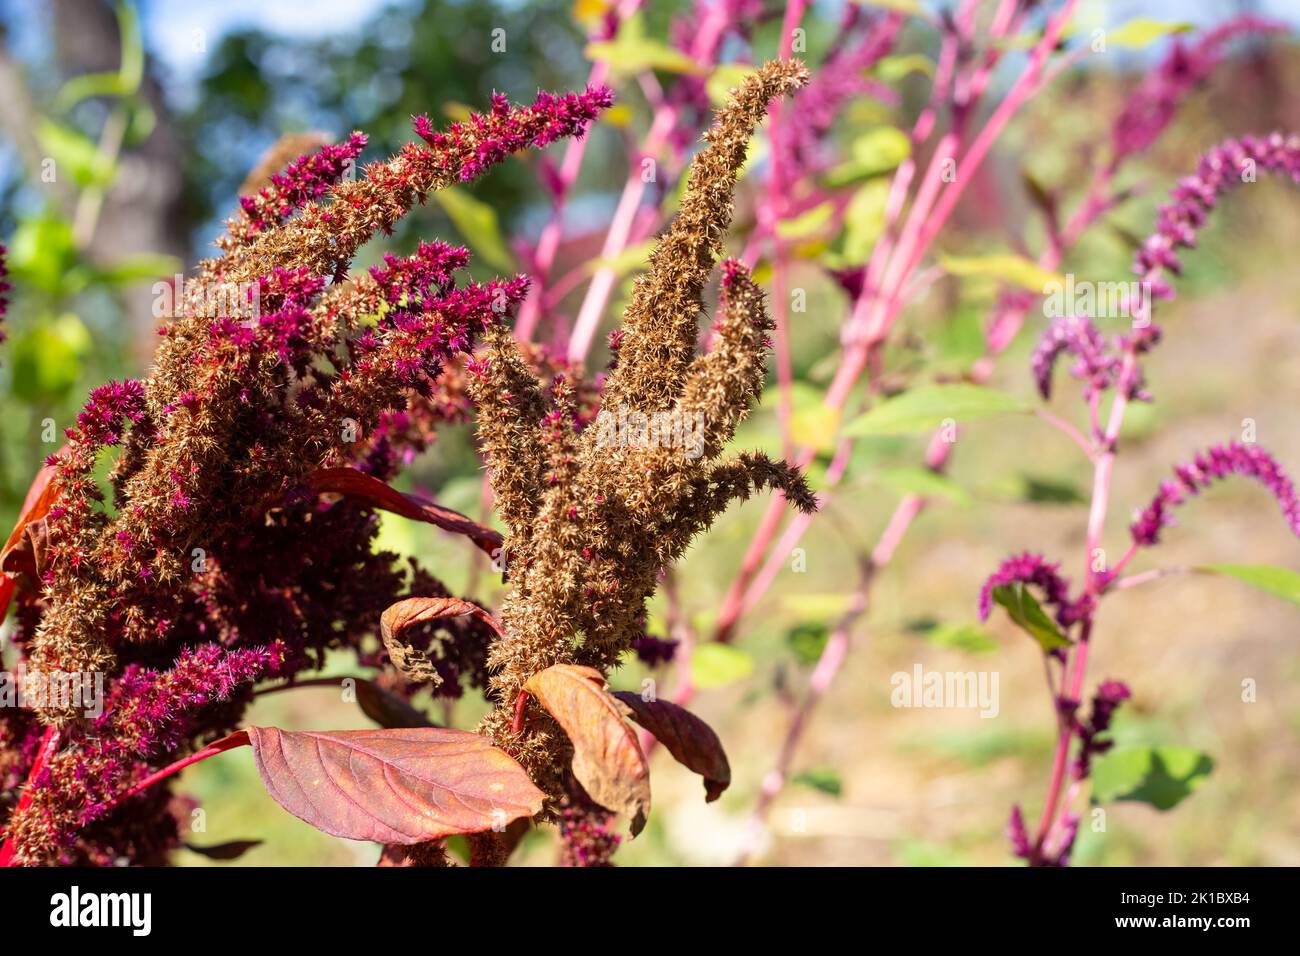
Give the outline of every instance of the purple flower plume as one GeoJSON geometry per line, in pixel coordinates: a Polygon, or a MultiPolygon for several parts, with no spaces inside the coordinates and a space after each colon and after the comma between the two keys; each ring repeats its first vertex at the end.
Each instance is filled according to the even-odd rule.
{"type": "Polygon", "coordinates": [[[1286,24],[1244,14],[1227,22],[1190,45],[1176,39],[1166,57],[1137,88],[1112,128],[1113,165],[1118,165],[1124,158],[1147,149],[1171,122],[1181,101],[1217,67],[1226,43],[1242,35],[1286,31],[1286,24]]]}
{"type": "Polygon", "coordinates": [[[1100,739],[1110,728],[1114,714],[1123,702],[1131,697],[1131,691],[1123,681],[1107,680],[1099,686],[1093,698],[1091,715],[1087,721],[1076,724],[1075,731],[1080,740],[1079,754],[1072,766],[1073,777],[1077,780],[1086,779],[1090,774],[1092,758],[1109,750],[1114,744],[1110,739],[1100,739]]]}
{"type": "Polygon", "coordinates": [[[1070,352],[1077,360],[1070,374],[1085,381],[1085,398],[1109,387],[1113,383],[1120,361],[1115,356],[1107,354],[1107,345],[1103,336],[1087,317],[1063,316],[1053,320],[1044,332],[1032,356],[1032,370],[1039,391],[1044,399],[1050,398],[1053,371],[1056,360],[1062,352],[1070,352]]]}
{"type": "MultiPolygon", "coordinates": [[[[0,322],[4,319],[7,312],[8,300],[5,294],[11,290],[12,286],[6,281],[7,273],[6,260],[7,250],[4,244],[0,243],[0,322]]],[[[0,342],[4,341],[5,335],[4,330],[0,326],[0,342]]]]}
{"type": "Polygon", "coordinates": [[[343,177],[352,162],[361,154],[367,143],[367,137],[357,131],[341,144],[327,144],[314,152],[300,156],[287,166],[284,171],[271,177],[271,183],[255,195],[240,197],[240,205],[247,217],[247,234],[252,235],[284,221],[309,201],[320,197],[343,177]]]}
{"type": "Polygon", "coordinates": [[[540,90],[533,105],[528,107],[514,107],[504,95],[494,94],[490,111],[484,114],[474,114],[465,122],[455,124],[443,132],[436,131],[427,115],[412,117],[415,134],[456,165],[447,169],[463,182],[471,181],[510,155],[527,147],[542,147],[564,137],[581,135],[599,112],[613,104],[613,93],[609,88],[590,87],[581,93],[556,94],[540,90]]]}
{"type": "Polygon", "coordinates": [[[1226,140],[1203,155],[1195,173],[1181,180],[1171,193],[1172,202],[1160,206],[1156,232],[1144,242],[1137,255],[1134,270],[1149,287],[1151,296],[1158,298],[1173,298],[1172,288],[1159,277],[1162,270],[1179,275],[1182,266],[1175,249],[1195,247],[1197,233],[1215,206],[1220,195],[1233,185],[1249,180],[1256,172],[1270,172],[1288,176],[1294,182],[1300,182],[1300,136],[1275,132],[1265,137],[1249,136],[1226,140]]]}
{"type": "Polygon", "coordinates": [[[1156,544],[1161,529],[1173,523],[1170,510],[1215,481],[1233,474],[1254,478],[1264,485],[1277,500],[1288,523],[1295,534],[1300,537],[1300,504],[1293,483],[1270,454],[1259,447],[1234,443],[1214,446],[1197,455],[1192,462],[1175,468],[1176,481],[1164,481],[1153,500],[1138,516],[1130,527],[1134,542],[1141,547],[1156,544]]]}

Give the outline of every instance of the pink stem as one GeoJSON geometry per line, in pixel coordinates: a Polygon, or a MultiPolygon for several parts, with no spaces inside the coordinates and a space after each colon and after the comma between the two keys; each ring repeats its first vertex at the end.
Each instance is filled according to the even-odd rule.
{"type": "MultiPolygon", "coordinates": [[[[548,293],[549,278],[563,235],[563,220],[569,194],[578,177],[589,138],[582,137],[569,139],[558,175],[558,187],[551,216],[541,233],[534,253],[533,284],[532,292],[522,306],[515,324],[516,337],[523,342],[531,339],[548,293]]],[[[614,11],[613,24],[602,22],[601,31],[610,26],[613,30],[637,11],[642,0],[623,0],[614,11]]],[[[603,85],[609,76],[610,66],[608,60],[598,60],[592,63],[587,82],[588,87],[603,85]]]]}

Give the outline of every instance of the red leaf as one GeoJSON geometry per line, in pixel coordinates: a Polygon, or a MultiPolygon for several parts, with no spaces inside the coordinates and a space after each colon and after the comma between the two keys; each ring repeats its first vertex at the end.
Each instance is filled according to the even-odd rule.
{"type": "MultiPolygon", "coordinates": [[[[0,553],[0,568],[7,569],[7,560],[14,549],[26,541],[25,532],[29,523],[45,519],[59,492],[59,487],[53,480],[57,472],[57,465],[44,465],[38,472],[28,492],[16,523],[0,553]]],[[[0,619],[4,618],[15,589],[15,579],[4,572],[0,577],[0,619]]]]}
{"type": "Polygon", "coordinates": [[[485,831],[540,812],[544,796],[511,757],[475,734],[454,729],[430,728],[316,732],[292,732],[252,726],[247,730],[255,753],[258,772],[268,793],[287,811],[323,831],[342,838],[393,844],[414,844],[453,834],[485,831]]]}
{"type": "Polygon", "coordinates": [[[310,488],[319,493],[337,493],[362,500],[376,507],[413,520],[426,522],[450,532],[467,536],[482,550],[490,556],[495,556],[504,543],[501,534],[451,509],[440,506],[418,496],[400,492],[378,479],[350,467],[319,468],[309,479],[310,488]]]}
{"type": "Polygon", "coordinates": [[[650,808],[649,769],[633,728],[625,721],[619,704],[605,689],[603,676],[594,668],[559,663],[535,674],[524,686],[559,723],[574,745],[573,772],[591,798],[606,809],[630,816],[633,837],[641,831],[650,808]]]}
{"type": "Polygon", "coordinates": [[[728,760],[717,735],[705,722],[685,709],[671,702],[659,700],[645,701],[640,695],[630,692],[616,692],[612,695],[628,707],[634,720],[649,731],[670,753],[681,764],[704,777],[707,803],[715,800],[730,784],[731,774],[728,760]]]}
{"type": "Polygon", "coordinates": [[[393,663],[409,680],[416,682],[433,682],[436,687],[441,680],[432,663],[424,653],[401,637],[407,627],[435,619],[473,615],[486,622],[500,635],[500,629],[492,615],[471,602],[456,598],[413,597],[402,600],[388,607],[381,616],[381,637],[393,663]]]}

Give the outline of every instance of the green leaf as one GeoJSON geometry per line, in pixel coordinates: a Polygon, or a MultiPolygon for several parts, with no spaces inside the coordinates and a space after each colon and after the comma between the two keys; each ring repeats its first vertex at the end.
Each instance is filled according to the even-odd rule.
{"type": "Polygon", "coordinates": [[[716,106],[722,105],[729,101],[732,90],[737,88],[750,76],[757,72],[757,68],[744,64],[731,63],[720,65],[714,69],[706,83],[706,91],[711,102],[716,106]]]}
{"type": "Polygon", "coordinates": [[[1114,749],[1094,760],[1091,773],[1093,802],[1132,801],[1148,803],[1161,810],[1167,810],[1175,806],[1202,784],[1214,767],[1213,759],[1200,751],[1185,747],[1126,747],[1114,749]]]}
{"type": "Polygon", "coordinates": [[[940,266],[952,276],[977,276],[990,277],[1040,294],[1055,284],[1064,285],[1064,280],[1054,272],[1044,269],[1025,257],[1010,253],[997,253],[983,256],[959,257],[939,255],[940,266]]]}
{"type": "Polygon", "coordinates": [[[1045,652],[1069,646],[1070,642],[1057,624],[1041,607],[1021,581],[995,587],[992,592],[993,600],[1006,609],[1013,622],[1037,641],[1045,652]]]}
{"type": "Polygon", "coordinates": [[[967,491],[947,476],[920,466],[889,468],[876,472],[873,477],[903,494],[915,494],[930,498],[943,498],[962,506],[968,506],[971,502],[971,497],[967,491]]]}
{"type": "Polygon", "coordinates": [[[138,92],[143,78],[144,62],[144,51],[138,16],[132,4],[120,2],[115,4],[120,38],[120,66],[118,71],[82,74],[71,79],[63,85],[55,99],[54,107],[56,112],[64,113],[85,99],[93,97],[129,97],[138,92]]]}
{"type": "Polygon", "coordinates": [[[446,187],[433,193],[459,233],[478,258],[499,272],[514,273],[516,266],[502,236],[496,211],[493,207],[456,187],[446,187]]]}
{"type": "Polygon", "coordinates": [[[693,684],[700,689],[709,689],[721,687],[748,677],[754,670],[754,660],[747,652],[731,646],[714,642],[697,646],[691,657],[691,671],[693,684]]]}
{"type": "Polygon", "coordinates": [[[843,789],[842,780],[838,772],[830,768],[811,768],[794,775],[791,779],[792,783],[805,786],[822,793],[835,797],[841,797],[843,789]]]}
{"type": "Polygon", "coordinates": [[[857,189],[846,207],[844,223],[843,247],[841,253],[843,266],[860,266],[867,260],[884,227],[889,184],[885,179],[875,179],[867,182],[857,189]]]}
{"type": "Polygon", "coordinates": [[[804,621],[787,631],[786,640],[799,663],[805,665],[815,664],[819,659],[828,641],[829,629],[825,623],[804,621]]]}
{"type": "Polygon", "coordinates": [[[936,646],[975,653],[989,653],[998,649],[999,645],[996,639],[986,630],[975,624],[942,623],[935,626],[926,632],[927,639],[936,646]]]}
{"type": "Polygon", "coordinates": [[[878,61],[874,69],[875,74],[881,79],[887,82],[894,82],[914,72],[919,72],[932,77],[935,72],[935,63],[928,57],[919,53],[911,53],[884,57],[878,61]]]}
{"type": "Polygon", "coordinates": [[[28,329],[15,339],[12,349],[12,388],[14,396],[31,403],[56,401],[64,398],[79,381],[82,371],[82,360],[90,351],[93,344],[89,332],[78,316],[68,313],[51,322],[42,323],[28,329]]]}
{"type": "Polygon", "coordinates": [[[593,274],[600,269],[609,268],[613,270],[616,275],[620,279],[633,272],[645,270],[648,266],[648,257],[658,243],[655,239],[630,246],[618,255],[607,258],[599,258],[592,261],[587,268],[589,273],[593,274]]]}
{"type": "Polygon", "coordinates": [[[1245,582],[1258,589],[1282,598],[1296,604],[1300,604],[1300,573],[1281,567],[1266,565],[1215,564],[1198,567],[1198,571],[1229,576],[1245,582]]]}
{"type": "Polygon", "coordinates": [[[924,16],[924,11],[918,0],[869,0],[866,5],[890,10],[905,14],[917,16],[924,16]]]}
{"type": "Polygon", "coordinates": [[[849,604],[852,595],[842,593],[829,592],[823,593],[786,594],[781,601],[783,610],[802,620],[823,623],[830,623],[843,615],[849,604]]]}
{"type": "Polygon", "coordinates": [[[54,111],[64,114],[85,99],[99,97],[120,97],[127,94],[118,72],[82,73],[70,79],[61,87],[54,101],[54,111]]]}
{"type": "Polygon", "coordinates": [[[176,257],[162,254],[144,253],[121,258],[101,269],[96,269],[93,274],[96,281],[111,286],[124,286],[139,282],[169,279],[183,269],[183,263],[176,257]]]}
{"type": "Polygon", "coordinates": [[[1146,17],[1140,17],[1129,21],[1116,29],[1106,32],[1104,37],[1107,48],[1116,47],[1131,49],[1142,49],[1168,35],[1187,32],[1194,28],[1190,23],[1174,23],[1161,21],[1146,17]]]}
{"type": "Polygon", "coordinates": [[[1003,414],[1028,412],[1032,407],[1013,396],[986,387],[965,383],[955,383],[917,387],[880,403],[846,425],[842,432],[847,436],[902,434],[930,431],[942,426],[948,418],[959,423],[1003,414]]]}
{"type": "Polygon", "coordinates": [[[8,267],[19,282],[56,296],[65,292],[66,278],[77,260],[71,225],[55,215],[40,215],[36,217],[21,219],[9,245],[8,267]]]}
{"type": "Polygon", "coordinates": [[[622,23],[614,40],[587,44],[584,53],[588,60],[607,60],[613,73],[621,77],[633,76],[646,70],[657,70],[666,72],[688,74],[701,74],[706,72],[704,67],[688,56],[658,41],[646,37],[643,16],[635,14],[622,23]]]}
{"type": "Polygon", "coordinates": [[[107,185],[113,178],[115,171],[113,162],[100,152],[97,144],[75,128],[42,118],[37,129],[37,138],[42,148],[55,161],[56,175],[66,173],[80,187],[107,185]]]}
{"type": "Polygon", "coordinates": [[[1078,504],[1090,499],[1075,485],[1069,482],[1048,477],[1038,477],[1027,474],[1020,476],[1020,496],[1027,502],[1053,504],[1078,504]]]}
{"type": "Polygon", "coordinates": [[[909,137],[898,128],[888,125],[879,125],[859,135],[851,145],[848,160],[827,172],[825,182],[828,187],[835,188],[892,171],[910,154],[911,144],[909,137]]]}
{"type": "Polygon", "coordinates": [[[833,216],[835,207],[833,202],[826,201],[792,218],[777,223],[776,230],[778,235],[785,239],[803,239],[818,234],[829,224],[833,216]]]}

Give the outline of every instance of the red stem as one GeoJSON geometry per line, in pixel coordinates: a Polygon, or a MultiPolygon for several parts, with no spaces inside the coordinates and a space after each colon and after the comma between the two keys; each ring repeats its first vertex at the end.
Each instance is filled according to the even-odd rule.
{"type": "MultiPolygon", "coordinates": [[[[36,779],[61,742],[61,731],[55,727],[49,727],[44,731],[35,759],[31,768],[21,797],[9,819],[14,819],[31,804],[34,784],[36,779]]],[[[16,852],[13,839],[7,839],[0,846],[0,867],[13,866],[16,852]]]]}
{"type": "Polygon", "coordinates": [[[192,754],[180,759],[150,775],[110,801],[106,809],[114,808],[129,798],[142,792],[165,778],[178,772],[195,763],[237,747],[251,745],[247,731],[240,730],[223,738],[192,754]]]}

